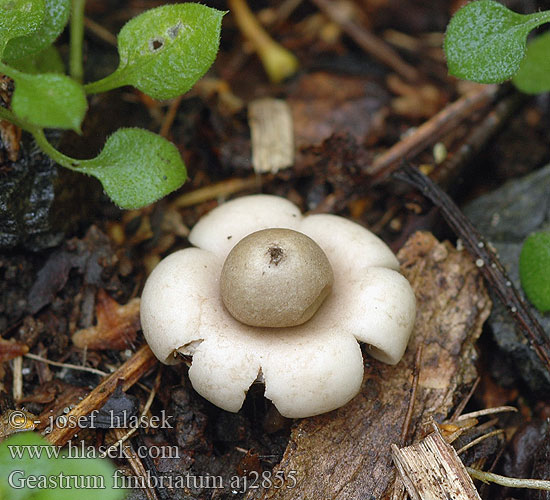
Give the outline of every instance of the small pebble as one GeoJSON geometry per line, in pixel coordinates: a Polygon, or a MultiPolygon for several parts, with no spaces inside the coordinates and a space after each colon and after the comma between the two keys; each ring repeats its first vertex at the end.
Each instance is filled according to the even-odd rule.
{"type": "Polygon", "coordinates": [[[484,262],[483,259],[479,258],[481,259],[477,259],[475,263],[478,268],[480,268],[484,266],[484,262]]]}

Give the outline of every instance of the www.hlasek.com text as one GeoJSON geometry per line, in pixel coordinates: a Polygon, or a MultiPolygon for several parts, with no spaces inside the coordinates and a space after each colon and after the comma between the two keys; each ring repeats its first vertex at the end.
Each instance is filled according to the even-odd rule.
{"type": "Polygon", "coordinates": [[[52,459],[95,458],[102,458],[107,457],[113,459],[131,458],[172,459],[176,459],[180,458],[178,445],[148,446],[143,445],[135,447],[130,447],[120,441],[111,446],[103,445],[98,446],[88,445],[82,440],[75,443],[70,440],[65,448],[47,445],[7,445],[11,460],[34,459],[46,458],[52,459]]]}

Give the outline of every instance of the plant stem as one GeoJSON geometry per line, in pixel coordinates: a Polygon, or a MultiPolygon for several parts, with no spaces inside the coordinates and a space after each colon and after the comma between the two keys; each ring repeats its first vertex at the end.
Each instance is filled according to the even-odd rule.
{"type": "Polygon", "coordinates": [[[94,94],[108,91],[112,89],[117,88],[121,86],[126,85],[123,81],[121,82],[119,69],[105,77],[99,80],[84,85],[84,89],[87,94],[94,94]]]}
{"type": "Polygon", "coordinates": [[[72,0],[70,28],[70,61],[69,59],[71,77],[81,84],[83,80],[83,63],[82,58],[84,30],[84,16],[85,0],[72,0]]]}
{"type": "Polygon", "coordinates": [[[22,120],[18,118],[9,110],[0,106],[0,120],[4,120],[8,121],[21,128],[27,130],[29,130],[29,125],[27,124],[22,120]]]}
{"type": "Polygon", "coordinates": [[[43,152],[53,159],[57,163],[62,166],[71,170],[79,170],[83,160],[78,160],[65,155],[54,148],[47,139],[42,128],[33,125],[28,123],[24,120],[16,117],[14,113],[6,108],[0,107],[0,120],[5,120],[10,122],[32,134],[37,144],[43,152]]]}
{"type": "Polygon", "coordinates": [[[57,163],[66,168],[77,171],[79,168],[81,160],[74,159],[61,153],[50,144],[45,135],[43,129],[35,127],[30,130],[27,129],[33,136],[37,144],[44,153],[45,153],[57,163]]]}

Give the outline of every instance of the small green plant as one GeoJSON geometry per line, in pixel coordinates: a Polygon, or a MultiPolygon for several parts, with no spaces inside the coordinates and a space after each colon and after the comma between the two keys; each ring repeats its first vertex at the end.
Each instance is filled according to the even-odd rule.
{"type": "Polygon", "coordinates": [[[66,450],[61,450],[51,445],[38,434],[31,432],[22,432],[7,439],[0,444],[0,498],[14,500],[71,500],[77,496],[79,500],[93,500],[99,497],[103,500],[118,500],[123,498],[126,492],[117,479],[115,469],[109,460],[82,456],[74,456],[74,450],[71,454],[66,450]]]}
{"type": "Polygon", "coordinates": [[[539,232],[532,234],[525,240],[521,251],[519,265],[520,277],[522,286],[528,298],[535,307],[542,312],[550,312],[550,232],[539,232]]]}
{"type": "MultiPolygon", "coordinates": [[[[526,15],[515,13],[494,0],[478,0],[464,6],[452,18],[447,28],[444,47],[450,74],[460,78],[483,83],[500,83],[511,78],[514,85],[525,93],[534,94],[550,91],[550,32],[546,32],[535,37],[527,44],[527,37],[532,30],[546,23],[550,23],[550,10],[526,15]]],[[[542,312],[550,312],[550,232],[540,232],[530,235],[524,242],[520,256],[519,267],[521,284],[528,298],[535,307],[542,312]]]]}
{"type": "Polygon", "coordinates": [[[517,88],[526,93],[540,93],[550,90],[550,33],[545,33],[536,37],[527,45],[527,37],[532,30],[546,23],[550,23],[550,11],[544,11],[526,15],[515,13],[496,1],[490,0],[478,0],[466,5],[455,14],[447,27],[444,46],[449,73],[457,77],[482,83],[500,83],[511,78],[517,88]]]}
{"type": "Polygon", "coordinates": [[[87,109],[86,95],[110,90],[130,84],[155,99],[170,99],[187,92],[212,64],[218,51],[221,23],[224,13],[196,3],[176,4],[158,7],[145,12],[128,22],[118,34],[119,68],[101,80],[82,85],[82,44],[84,0],[34,0],[0,0],[0,71],[14,80],[15,86],[10,110],[0,107],[0,118],[10,121],[33,135],[39,147],[61,166],[96,177],[112,200],[122,208],[131,209],[150,204],[181,186],[187,178],[185,166],[175,145],[154,133],[136,128],[120,129],[110,136],[100,154],[92,159],[83,160],[71,158],[56,150],[48,141],[44,133],[45,128],[71,129],[79,132],[87,109]],[[63,64],[53,44],[68,22],[71,16],[70,77],[63,74],[63,64]]]}

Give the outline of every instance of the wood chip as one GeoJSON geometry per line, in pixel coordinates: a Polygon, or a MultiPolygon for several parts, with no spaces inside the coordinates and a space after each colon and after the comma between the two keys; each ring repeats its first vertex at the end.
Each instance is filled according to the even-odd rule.
{"type": "Polygon", "coordinates": [[[436,430],[424,439],[413,445],[400,449],[393,444],[392,449],[393,460],[397,467],[408,493],[412,500],[446,500],[451,498],[455,500],[481,500],[473,482],[453,447],[446,442],[438,431],[436,425],[436,430]]]}
{"type": "Polygon", "coordinates": [[[285,101],[271,98],[263,98],[250,102],[248,110],[248,120],[251,131],[252,149],[252,162],[256,173],[274,173],[294,164],[294,142],[292,116],[290,108],[285,101]]]}
{"type": "Polygon", "coordinates": [[[299,421],[293,430],[281,463],[273,470],[273,477],[285,477],[288,481],[282,486],[250,491],[247,498],[290,500],[298,498],[332,500],[354,498],[389,498],[394,488],[395,469],[391,461],[391,445],[401,443],[411,396],[416,354],[419,346],[424,346],[418,368],[418,382],[407,440],[423,437],[424,420],[434,417],[443,418],[450,413],[455,403],[466,393],[477,377],[474,363],[477,356],[474,344],[489,313],[491,303],[478,270],[466,252],[458,251],[448,243],[440,243],[430,233],[414,234],[399,253],[402,273],[408,278],[416,293],[418,310],[413,336],[403,360],[396,366],[388,366],[367,357],[363,388],[359,395],[344,407],[330,413],[299,421]],[[292,487],[292,477],[296,478],[296,485],[292,487]]]}

